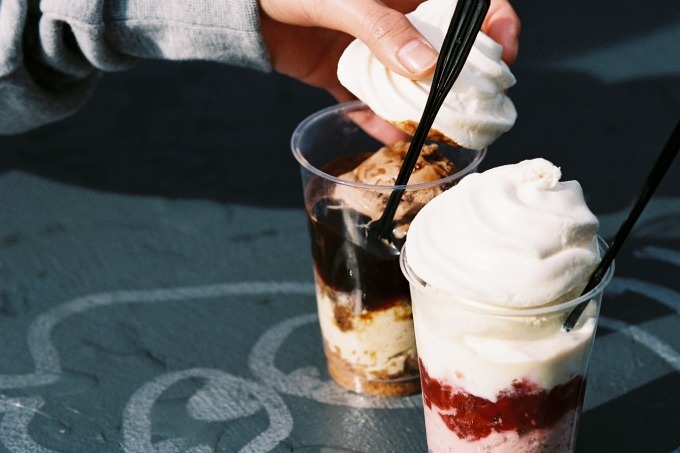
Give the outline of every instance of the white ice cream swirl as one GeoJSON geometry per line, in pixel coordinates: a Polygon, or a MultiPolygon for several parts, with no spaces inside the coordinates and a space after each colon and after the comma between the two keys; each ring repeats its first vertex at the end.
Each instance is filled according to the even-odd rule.
{"type": "Polygon", "coordinates": [[[520,308],[540,306],[578,295],[600,258],[596,236],[599,222],[586,205],[580,184],[575,181],[560,182],[561,171],[545,159],[533,159],[466,176],[460,183],[429,202],[412,221],[406,244],[408,264],[417,276],[436,289],[479,303],[512,308],[520,308]]]}
{"type": "MultiPolygon", "coordinates": [[[[515,78],[501,58],[502,47],[480,31],[463,69],[441,108],[430,133],[433,137],[472,149],[480,149],[488,145],[513,126],[516,118],[515,107],[505,93],[506,89],[515,84],[515,78]]],[[[421,81],[413,81],[388,69],[374,57],[366,45],[356,39],[347,48],[339,61],[338,76],[341,83],[379,116],[412,134],[423,112],[432,81],[431,77],[421,81]]],[[[439,50],[442,44],[456,5],[456,0],[427,0],[407,16],[416,28],[439,50]]]]}

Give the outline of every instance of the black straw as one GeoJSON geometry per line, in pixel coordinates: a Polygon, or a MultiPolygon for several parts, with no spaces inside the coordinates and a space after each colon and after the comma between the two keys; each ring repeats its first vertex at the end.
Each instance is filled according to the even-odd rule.
{"type": "Polygon", "coordinates": [[[489,7],[490,0],[459,0],[457,4],[444,40],[436,66],[431,87],[421,120],[418,125],[395,183],[396,188],[392,192],[381,217],[377,222],[377,226],[369,228],[368,234],[370,239],[390,239],[393,219],[404,191],[402,187],[407,184],[435,118],[443,102],[460,73],[465,63],[476,38],[489,7]]]}
{"type": "MultiPolygon", "coordinates": [[[[588,282],[582,294],[586,294],[598,285],[604,277],[621,247],[667,171],[680,149],[680,121],[675,128],[664,148],[658,157],[643,186],[642,190],[628,216],[620,227],[613,240],[588,282]]],[[[584,301],[575,307],[564,322],[563,327],[567,332],[573,329],[589,301],[584,301]]]]}

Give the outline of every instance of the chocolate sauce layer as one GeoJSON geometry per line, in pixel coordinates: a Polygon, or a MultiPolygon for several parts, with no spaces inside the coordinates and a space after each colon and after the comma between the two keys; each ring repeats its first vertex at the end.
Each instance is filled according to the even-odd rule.
{"type": "Polygon", "coordinates": [[[366,226],[371,219],[353,210],[341,207],[336,201],[324,198],[314,205],[308,220],[312,245],[312,256],[318,276],[333,290],[342,292],[361,291],[363,308],[370,311],[389,307],[397,301],[408,297],[408,284],[400,270],[398,260],[399,256],[397,247],[380,247],[380,251],[368,246],[366,242],[366,226]]]}
{"type": "MultiPolygon", "coordinates": [[[[312,255],[317,274],[331,290],[346,293],[361,291],[361,307],[352,306],[352,313],[358,314],[365,310],[372,311],[387,308],[398,302],[409,299],[408,283],[401,272],[398,259],[410,223],[422,206],[444,190],[443,185],[405,191],[396,214],[389,240],[368,240],[368,229],[371,222],[377,220],[383,213],[390,194],[390,188],[395,182],[409,146],[409,142],[398,142],[374,152],[359,153],[338,159],[322,168],[324,172],[349,182],[347,185],[330,183],[322,178],[312,179],[306,188],[308,203],[308,222],[312,244],[312,255]],[[367,184],[376,189],[358,188],[352,182],[367,184]]],[[[444,156],[436,144],[424,146],[409,181],[412,185],[439,180],[457,171],[454,164],[444,156]]]]}
{"type": "MultiPolygon", "coordinates": [[[[327,286],[336,291],[343,292],[361,291],[363,309],[371,311],[390,307],[396,302],[408,297],[408,285],[399,268],[399,251],[403,243],[391,244],[383,243],[375,244],[367,242],[367,227],[372,218],[346,206],[341,200],[325,197],[315,201],[308,211],[308,224],[311,240],[312,256],[317,274],[327,286]]],[[[322,169],[325,173],[337,176],[343,174],[355,168],[374,153],[368,152],[349,156],[336,160],[322,169]]],[[[321,179],[310,182],[308,190],[317,190],[313,185],[325,183],[321,179]]],[[[320,194],[326,191],[318,190],[320,194]]]]}

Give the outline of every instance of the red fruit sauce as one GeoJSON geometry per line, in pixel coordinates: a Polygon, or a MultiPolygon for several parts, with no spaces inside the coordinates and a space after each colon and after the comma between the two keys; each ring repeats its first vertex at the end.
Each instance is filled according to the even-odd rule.
{"type": "Polygon", "coordinates": [[[470,394],[461,389],[445,384],[430,376],[420,360],[421,379],[424,403],[431,409],[433,405],[443,411],[455,412],[455,415],[440,413],[440,416],[448,428],[460,438],[473,441],[486,437],[494,431],[498,432],[514,430],[521,435],[533,429],[540,429],[550,427],[566,413],[582,406],[586,380],[581,376],[576,376],[564,384],[559,385],[548,391],[527,379],[515,380],[510,387],[499,392],[495,402],[470,394]]]}

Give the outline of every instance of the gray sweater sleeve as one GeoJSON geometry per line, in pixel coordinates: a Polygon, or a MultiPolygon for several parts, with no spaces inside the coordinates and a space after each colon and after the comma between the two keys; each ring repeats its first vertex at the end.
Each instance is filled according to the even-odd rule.
{"type": "Polygon", "coordinates": [[[64,118],[75,111],[85,102],[100,72],[125,70],[142,58],[174,60],[208,60],[266,71],[272,69],[259,27],[258,0],[0,0],[0,134],[15,134],[64,118]]]}

